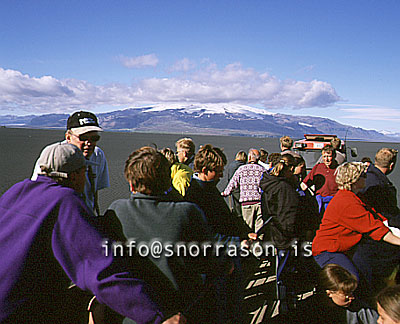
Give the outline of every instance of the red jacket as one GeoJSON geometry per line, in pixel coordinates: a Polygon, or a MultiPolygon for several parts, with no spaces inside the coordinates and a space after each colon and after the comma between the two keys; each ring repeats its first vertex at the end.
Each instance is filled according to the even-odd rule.
{"type": "Polygon", "coordinates": [[[336,178],[335,174],[336,168],[330,169],[323,163],[316,164],[303,181],[309,188],[311,184],[307,184],[310,181],[315,185],[316,189],[316,194],[320,195],[324,197],[330,196],[334,196],[338,190],[336,182],[336,178]]]}
{"type": "Polygon", "coordinates": [[[361,240],[363,234],[367,234],[373,239],[379,241],[389,230],[382,222],[387,219],[380,214],[376,213],[381,220],[375,219],[373,214],[367,210],[364,203],[353,192],[346,190],[339,190],[329,204],[325,212],[319,229],[313,241],[312,250],[314,256],[326,251],[331,252],[345,252],[349,250],[361,240]]]}

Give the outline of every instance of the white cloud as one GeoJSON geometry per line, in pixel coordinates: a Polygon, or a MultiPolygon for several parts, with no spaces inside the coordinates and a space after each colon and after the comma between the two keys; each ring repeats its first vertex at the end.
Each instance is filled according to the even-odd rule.
{"type": "Polygon", "coordinates": [[[183,58],[183,59],[178,61],[171,67],[171,71],[181,71],[186,72],[195,68],[196,66],[196,64],[187,58],[183,58]]]}
{"type": "Polygon", "coordinates": [[[387,107],[379,107],[370,105],[350,104],[345,105],[353,108],[343,108],[339,109],[345,114],[341,117],[343,118],[363,120],[384,121],[400,121],[400,110],[395,108],[387,107]]]}
{"type": "Polygon", "coordinates": [[[135,57],[131,57],[119,56],[118,59],[125,67],[132,68],[141,68],[149,66],[156,67],[159,61],[156,55],[154,54],[149,54],[147,55],[139,56],[135,57]]]}
{"type": "Polygon", "coordinates": [[[78,109],[89,108],[93,109],[105,105],[119,107],[123,107],[162,102],[224,103],[236,103],[261,106],[270,109],[303,108],[324,107],[332,105],[341,100],[332,86],[328,83],[316,80],[309,82],[290,80],[281,80],[266,73],[260,73],[250,68],[243,68],[239,62],[225,66],[222,70],[213,64],[192,72],[184,77],[144,79],[132,85],[112,84],[98,86],[82,80],[70,79],[58,80],[50,76],[45,76],[38,78],[23,74],[19,71],[0,69],[0,110],[10,110],[16,107],[32,112],[61,112],[78,109]]]}

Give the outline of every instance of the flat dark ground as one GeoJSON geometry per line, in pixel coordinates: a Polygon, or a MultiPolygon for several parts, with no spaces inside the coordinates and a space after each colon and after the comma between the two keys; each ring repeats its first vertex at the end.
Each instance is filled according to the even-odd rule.
{"type": "MultiPolygon", "coordinates": [[[[41,151],[46,145],[64,139],[64,130],[46,130],[19,128],[0,128],[0,195],[17,182],[31,176],[34,164],[41,151]]],[[[129,196],[129,189],[123,175],[123,170],[125,161],[131,152],[145,145],[155,146],[158,148],[169,147],[175,150],[175,142],[183,135],[174,134],[133,133],[104,132],[99,145],[105,152],[109,165],[111,187],[100,192],[100,206],[103,211],[109,206],[112,201],[129,196]]],[[[209,143],[224,149],[228,159],[228,163],[232,161],[237,151],[242,150],[246,151],[250,148],[264,148],[270,153],[279,151],[279,142],[277,138],[263,138],[220,136],[186,135],[193,139],[196,145],[196,150],[201,145],[209,143]]],[[[359,160],[366,155],[373,159],[378,149],[386,146],[400,150],[400,143],[348,142],[348,146],[357,147],[359,160]]],[[[391,180],[396,186],[400,186],[400,167],[398,166],[390,176],[391,180]]],[[[226,185],[225,176],[218,185],[219,189],[223,190],[226,185]]]]}

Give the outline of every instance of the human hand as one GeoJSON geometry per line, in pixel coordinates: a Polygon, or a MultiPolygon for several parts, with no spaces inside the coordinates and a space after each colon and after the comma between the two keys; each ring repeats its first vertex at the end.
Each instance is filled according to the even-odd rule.
{"type": "Polygon", "coordinates": [[[182,315],[179,311],[179,313],[167,319],[166,321],[162,322],[162,324],[186,324],[187,322],[187,320],[184,315],[182,315]]]}

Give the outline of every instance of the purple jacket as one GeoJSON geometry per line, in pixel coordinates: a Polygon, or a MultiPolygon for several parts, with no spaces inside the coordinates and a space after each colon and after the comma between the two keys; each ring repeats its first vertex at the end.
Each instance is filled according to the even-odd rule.
{"type": "Polygon", "coordinates": [[[99,300],[121,314],[134,320],[138,323],[162,323],[163,316],[150,288],[144,282],[132,276],[121,258],[116,258],[109,254],[106,258],[103,247],[104,237],[95,227],[96,218],[88,216],[90,212],[83,201],[74,190],[60,185],[48,177],[40,176],[37,181],[25,180],[11,187],[0,199],[0,322],[30,322],[39,317],[44,323],[51,313],[59,312],[62,305],[70,302],[66,296],[66,290],[71,280],[81,289],[91,291],[99,300]]]}

